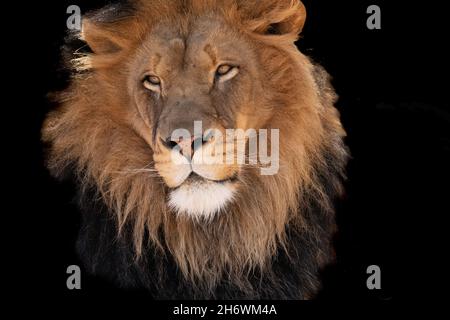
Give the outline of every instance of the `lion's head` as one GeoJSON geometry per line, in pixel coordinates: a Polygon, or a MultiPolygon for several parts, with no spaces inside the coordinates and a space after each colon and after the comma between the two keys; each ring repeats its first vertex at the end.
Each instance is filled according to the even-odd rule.
{"type": "MultiPolygon", "coordinates": [[[[126,225],[131,225],[137,257],[142,254],[144,234],[148,235],[151,244],[171,254],[185,277],[212,288],[225,275],[245,287],[245,274],[256,269],[268,273],[277,248],[286,246],[286,229],[290,226],[294,231],[315,234],[316,230],[305,215],[312,205],[332,217],[330,190],[340,191],[340,178],[347,156],[342,141],[344,135],[334,103],[335,97],[325,72],[298,51],[294,43],[304,24],[306,15],[304,6],[297,0],[183,0],[138,0],[120,8],[112,6],[84,17],[81,37],[93,52],[72,59],[76,68],[70,87],[59,95],[60,108],[50,114],[44,125],[43,139],[51,145],[48,166],[56,177],[74,168],[82,188],[95,188],[117,220],[120,230],[126,225]],[[259,156],[251,163],[250,141],[254,133],[258,136],[258,156],[264,147],[270,161],[263,164],[259,156]],[[243,134],[228,140],[231,128],[243,134]],[[237,161],[245,152],[245,162],[237,161]],[[268,175],[262,170],[274,168],[268,175]],[[235,147],[241,142],[248,148],[235,147]]],[[[328,252],[326,248],[315,253],[317,266],[328,260],[328,252]]]]}

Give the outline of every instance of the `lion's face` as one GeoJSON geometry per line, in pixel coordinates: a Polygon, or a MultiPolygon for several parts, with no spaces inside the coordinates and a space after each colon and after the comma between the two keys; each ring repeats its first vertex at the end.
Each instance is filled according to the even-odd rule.
{"type": "MultiPolygon", "coordinates": [[[[257,52],[258,46],[252,43],[251,39],[228,24],[219,16],[200,17],[192,23],[186,33],[170,24],[162,22],[154,27],[139,47],[130,64],[128,83],[129,92],[145,125],[139,127],[141,136],[146,137],[154,158],[155,168],[169,189],[168,205],[181,215],[185,213],[195,216],[212,216],[232,202],[235,194],[241,188],[249,188],[238,181],[242,167],[249,165],[248,161],[238,161],[238,155],[248,157],[249,151],[248,145],[249,133],[267,129],[268,122],[275,112],[283,113],[283,104],[270,107],[272,96],[263,91],[277,70],[271,70],[271,66],[260,61],[257,52]]],[[[271,162],[272,166],[279,160],[274,157],[271,162]]],[[[282,88],[282,82],[274,85],[282,88]]]]}
{"type": "MultiPolygon", "coordinates": [[[[138,108],[147,125],[143,134],[151,137],[151,147],[154,152],[155,168],[170,189],[169,202],[179,213],[186,212],[193,215],[211,215],[223,207],[231,200],[238,187],[239,167],[229,162],[212,160],[206,165],[202,155],[214,157],[215,153],[208,152],[216,145],[225,141],[204,136],[204,132],[209,129],[218,130],[224,134],[226,129],[241,127],[244,130],[249,123],[246,114],[255,114],[255,92],[261,91],[258,81],[258,69],[253,52],[246,40],[217,17],[209,17],[197,21],[191,26],[189,34],[184,35],[169,25],[163,23],[155,28],[141,47],[134,63],[133,78],[130,82],[138,108]],[[180,138],[173,134],[182,129],[189,131],[188,137],[180,138]],[[196,122],[202,125],[199,131],[194,128],[196,122]],[[199,144],[200,148],[194,148],[195,141],[199,144]],[[179,148],[179,152],[174,150],[174,146],[179,148]]],[[[254,117],[253,126],[260,126],[264,122],[254,117]]],[[[227,147],[221,147],[226,151],[227,147]]]]}

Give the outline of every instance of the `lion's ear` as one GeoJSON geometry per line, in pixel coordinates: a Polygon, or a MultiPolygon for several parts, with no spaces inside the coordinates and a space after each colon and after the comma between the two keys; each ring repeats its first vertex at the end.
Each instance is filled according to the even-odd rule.
{"type": "Polygon", "coordinates": [[[120,51],[127,47],[132,37],[137,33],[133,29],[133,8],[122,5],[110,5],[95,12],[83,18],[81,34],[81,40],[85,41],[93,52],[100,55],[105,54],[112,54],[120,51]]]}
{"type": "Polygon", "coordinates": [[[86,42],[89,47],[93,53],[98,54],[109,54],[117,52],[122,49],[122,42],[119,37],[118,37],[104,28],[102,28],[89,20],[85,19],[82,26],[81,39],[86,42]]]}
{"type": "Polygon", "coordinates": [[[271,0],[249,1],[243,0],[241,6],[249,20],[248,24],[252,31],[262,34],[275,35],[283,35],[288,34],[297,35],[302,31],[306,18],[306,8],[300,0],[271,0]]]}

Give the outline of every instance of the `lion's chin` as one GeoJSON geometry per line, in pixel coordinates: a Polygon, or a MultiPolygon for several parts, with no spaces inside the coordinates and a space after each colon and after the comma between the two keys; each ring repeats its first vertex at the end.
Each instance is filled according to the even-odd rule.
{"type": "Polygon", "coordinates": [[[180,215],[185,215],[194,218],[200,218],[211,219],[217,214],[221,212],[234,198],[236,190],[236,184],[231,180],[217,182],[204,179],[189,179],[185,183],[170,192],[168,201],[169,207],[175,211],[180,215]]]}

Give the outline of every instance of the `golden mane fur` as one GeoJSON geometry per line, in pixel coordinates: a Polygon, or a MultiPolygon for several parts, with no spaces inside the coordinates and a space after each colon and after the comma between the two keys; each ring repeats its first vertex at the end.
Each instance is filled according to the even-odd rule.
{"type": "MultiPolygon", "coordinates": [[[[248,1],[232,0],[159,0],[145,1],[133,1],[131,12],[106,22],[96,14],[86,17],[81,36],[95,51],[73,60],[77,69],[69,88],[58,94],[59,107],[49,115],[43,127],[43,140],[50,145],[48,166],[54,176],[62,176],[68,171],[74,171],[83,190],[94,189],[116,218],[119,227],[118,236],[125,227],[131,227],[137,260],[144,254],[143,248],[149,245],[162,254],[171,255],[182,273],[194,285],[205,290],[212,290],[222,278],[229,279],[245,290],[250,290],[245,277],[251,272],[269,273],[278,247],[286,247],[286,231],[310,234],[312,240],[317,235],[304,215],[313,203],[332,216],[332,204],[323,182],[330,170],[340,173],[348,156],[342,142],[345,133],[340,123],[338,112],[333,106],[336,98],[324,75],[317,81],[316,67],[295,48],[294,41],[305,18],[303,5],[297,1],[261,1],[257,11],[248,1]],[[218,215],[211,221],[194,220],[174,214],[167,206],[167,188],[153,167],[153,151],[147,139],[142,136],[142,121],[135,109],[123,107],[129,105],[126,87],[127,70],[130,57],[158,20],[170,21],[184,32],[188,32],[190,21],[206,14],[220,15],[224,20],[249,38],[259,60],[264,62],[261,76],[271,80],[264,83],[265,100],[285,106],[279,112],[276,105],[268,106],[270,115],[267,127],[280,129],[280,171],[277,175],[261,177],[254,168],[243,168],[238,180],[242,187],[225,214],[218,215]],[[269,25],[277,23],[282,33],[274,36],[264,34],[269,25]],[[336,160],[335,169],[330,168],[330,153],[336,160]]],[[[328,253],[317,252],[317,266],[329,261],[328,253]]],[[[339,180],[329,178],[333,188],[340,190],[339,180]]]]}

